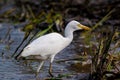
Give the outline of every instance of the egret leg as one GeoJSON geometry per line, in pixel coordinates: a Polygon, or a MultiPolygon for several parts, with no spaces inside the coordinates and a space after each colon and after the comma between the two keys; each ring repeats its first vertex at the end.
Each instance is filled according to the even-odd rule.
{"type": "Polygon", "coordinates": [[[38,67],[36,75],[36,78],[40,70],[44,63],[44,61],[42,61],[38,67]]]}
{"type": "Polygon", "coordinates": [[[52,63],[54,59],[55,55],[52,55],[51,58],[49,69],[49,73],[51,77],[54,77],[52,73],[52,63]]]}
{"type": "Polygon", "coordinates": [[[50,61],[49,72],[50,76],[53,77],[54,77],[52,73],[52,63],[50,61]]]}

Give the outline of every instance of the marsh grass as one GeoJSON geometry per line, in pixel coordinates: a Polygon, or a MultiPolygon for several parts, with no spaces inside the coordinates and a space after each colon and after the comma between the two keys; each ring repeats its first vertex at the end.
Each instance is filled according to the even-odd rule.
{"type": "Polygon", "coordinates": [[[106,35],[104,37],[100,42],[98,51],[93,58],[92,63],[92,71],[93,69],[92,76],[92,80],[103,80],[103,77],[106,75],[104,73],[110,69],[111,71],[111,62],[112,64],[111,59],[108,59],[110,46],[111,44],[112,38],[115,32],[115,30],[113,30],[113,31],[106,35]]]}
{"type": "MultiPolygon", "coordinates": [[[[113,77],[113,74],[116,78],[116,74],[118,78],[119,73],[120,69],[119,71],[118,66],[120,66],[119,64],[115,64],[115,63],[119,63],[118,60],[119,62],[118,58],[119,60],[119,55],[115,53],[115,49],[118,48],[119,40],[119,39],[115,41],[114,41],[115,39],[116,33],[120,32],[116,30],[118,30],[117,26],[112,26],[108,29],[107,29],[107,27],[103,25],[100,24],[102,24],[109,19],[110,19],[111,15],[115,12],[115,9],[111,9],[113,10],[109,11],[109,13],[102,18],[99,22],[94,25],[96,26],[93,26],[91,31],[85,32],[86,33],[82,34],[86,36],[85,41],[85,43],[89,45],[90,46],[94,45],[91,43],[90,42],[92,37],[93,39],[93,35],[97,33],[93,31],[97,30],[95,29],[99,30],[99,27],[101,27],[101,31],[103,27],[102,26],[106,27],[107,30],[102,31],[104,32],[100,31],[102,32],[98,32],[102,37],[98,39],[100,40],[96,41],[100,44],[99,45],[95,51],[93,52],[91,48],[90,51],[90,53],[93,53],[92,56],[93,56],[92,61],[91,67],[91,71],[90,75],[91,73],[89,80],[102,80],[106,79],[105,80],[109,78],[110,77],[112,76],[105,76],[108,75],[110,73],[113,77]],[[115,43],[113,48],[111,48],[111,45],[114,43],[115,43]],[[111,70],[114,70],[117,69],[117,72],[111,70]],[[118,57],[116,57],[114,56],[118,55],[118,57]],[[112,55],[111,53],[112,50],[112,55]],[[92,35],[89,35],[90,34],[92,35]]],[[[97,40],[97,35],[96,38],[97,40]]]]}

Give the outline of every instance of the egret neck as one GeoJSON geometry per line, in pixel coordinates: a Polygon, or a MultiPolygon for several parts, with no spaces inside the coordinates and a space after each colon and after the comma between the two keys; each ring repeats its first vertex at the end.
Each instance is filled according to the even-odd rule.
{"type": "Polygon", "coordinates": [[[65,38],[69,39],[70,43],[73,39],[73,34],[74,30],[69,27],[71,26],[67,25],[65,29],[65,34],[64,32],[65,38]]]}

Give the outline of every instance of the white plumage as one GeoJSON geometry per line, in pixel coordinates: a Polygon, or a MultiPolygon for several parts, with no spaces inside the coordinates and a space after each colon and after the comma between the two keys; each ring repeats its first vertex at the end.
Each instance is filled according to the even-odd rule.
{"type": "Polygon", "coordinates": [[[50,60],[50,64],[49,73],[52,77],[53,76],[51,72],[52,72],[51,65],[54,59],[55,55],[65,48],[66,47],[72,42],[73,38],[73,32],[80,29],[90,30],[91,29],[87,27],[74,20],[70,22],[69,22],[66,27],[65,30],[65,34],[63,37],[61,34],[57,33],[51,33],[40,37],[36,39],[27,46],[25,47],[23,51],[19,57],[25,57],[33,55],[34,56],[39,56],[39,57],[42,61],[37,70],[38,73],[41,68],[45,60],[49,58],[50,60]]]}
{"type": "Polygon", "coordinates": [[[52,33],[45,35],[38,38],[28,45],[23,51],[21,55],[21,56],[25,57],[31,55],[39,55],[43,57],[46,56],[50,55],[49,56],[57,53],[66,47],[69,43],[71,41],[67,41],[70,39],[66,39],[61,35],[57,33],[52,33]],[[66,46],[62,46],[65,45],[66,45],[66,46]]]}

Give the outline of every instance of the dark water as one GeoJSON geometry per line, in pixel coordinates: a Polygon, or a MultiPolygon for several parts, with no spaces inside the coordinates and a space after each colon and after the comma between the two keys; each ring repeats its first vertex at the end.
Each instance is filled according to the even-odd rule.
{"type": "MultiPolygon", "coordinates": [[[[21,31],[20,28],[16,28],[11,24],[1,23],[0,26],[0,80],[33,80],[37,79],[35,77],[35,72],[39,64],[39,62],[33,61],[27,61],[27,65],[26,66],[25,61],[21,61],[17,62],[15,59],[11,58],[11,56],[15,50],[22,40],[24,36],[24,32],[21,31]]],[[[88,74],[86,73],[79,73],[73,69],[70,68],[72,67],[68,67],[73,63],[75,62],[69,61],[58,63],[57,64],[56,60],[65,59],[67,59],[75,57],[77,52],[75,50],[75,46],[72,44],[58,54],[56,55],[55,60],[53,64],[53,73],[56,77],[57,76],[60,74],[64,75],[68,75],[67,77],[63,77],[63,79],[74,80],[82,78],[86,76],[88,74]]],[[[49,61],[46,61],[43,68],[42,69],[39,74],[39,79],[45,79],[50,77],[48,73],[49,63],[49,61]]]]}

